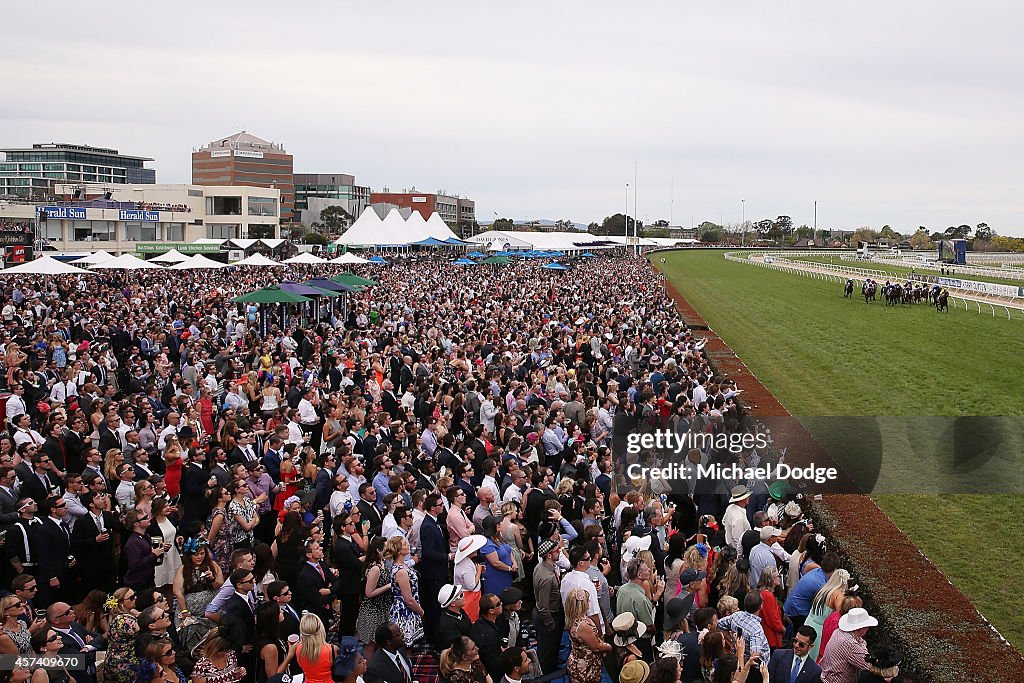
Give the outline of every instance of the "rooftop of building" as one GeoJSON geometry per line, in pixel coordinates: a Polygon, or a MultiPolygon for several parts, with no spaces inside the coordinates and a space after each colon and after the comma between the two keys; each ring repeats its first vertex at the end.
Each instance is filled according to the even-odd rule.
{"type": "Polygon", "coordinates": [[[67,143],[52,143],[34,143],[31,148],[23,148],[21,147],[0,149],[0,152],[8,153],[15,152],[38,152],[59,151],[76,152],[115,157],[145,161],[153,161],[153,158],[127,155],[119,153],[117,149],[95,147],[87,145],[79,145],[67,143]]]}
{"type": "Polygon", "coordinates": [[[203,151],[220,149],[251,150],[271,151],[282,153],[287,153],[281,144],[272,142],[258,137],[243,130],[235,134],[211,142],[199,149],[203,151]]]}

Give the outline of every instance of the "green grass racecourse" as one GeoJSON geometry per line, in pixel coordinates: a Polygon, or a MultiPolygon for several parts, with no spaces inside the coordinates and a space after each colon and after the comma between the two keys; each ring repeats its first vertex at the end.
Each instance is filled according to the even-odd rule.
{"type": "Polygon", "coordinates": [[[694,250],[661,254],[654,258],[678,289],[771,392],[796,416],[885,416],[877,421],[886,452],[881,471],[890,491],[905,491],[874,496],[884,510],[1019,650],[1024,648],[1024,615],[1008,596],[1016,594],[1017,580],[1024,558],[1024,495],[931,494],[972,476],[979,490],[1021,491],[1018,464],[1024,397],[1024,362],[1017,353],[1024,322],[959,310],[942,315],[926,305],[891,307],[842,298],[840,284],[725,260],[721,251],[694,250]],[[950,419],[934,416],[998,416],[1012,448],[1004,449],[985,467],[996,467],[997,474],[978,477],[942,462],[948,456],[950,419]]]}
{"type": "MultiPolygon", "coordinates": [[[[895,265],[885,260],[871,261],[844,261],[837,255],[831,259],[827,256],[789,256],[788,259],[822,263],[834,263],[839,265],[884,271],[899,275],[905,275],[910,273],[912,268],[907,266],[895,265]]],[[[1016,280],[991,276],[979,276],[968,273],[956,276],[968,280],[981,281],[1009,285],[1017,287],[1024,286],[1024,280],[1016,280]]],[[[915,272],[920,275],[942,276],[941,271],[927,268],[915,268],[915,272]]]]}

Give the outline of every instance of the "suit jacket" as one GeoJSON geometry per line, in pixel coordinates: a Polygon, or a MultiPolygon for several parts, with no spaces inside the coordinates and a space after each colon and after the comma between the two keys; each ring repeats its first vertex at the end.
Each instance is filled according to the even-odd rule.
{"type": "Polygon", "coordinates": [[[57,467],[63,472],[66,468],[67,459],[64,445],[61,440],[52,436],[48,436],[40,447],[40,451],[48,455],[57,467]]]}
{"type": "Polygon", "coordinates": [[[20,491],[20,497],[29,497],[40,504],[50,495],[56,495],[59,491],[56,477],[50,473],[45,473],[44,476],[50,484],[50,490],[52,493],[47,492],[39,477],[33,471],[32,475],[22,480],[20,491]]]}
{"type": "Polygon", "coordinates": [[[191,463],[182,471],[180,487],[181,502],[180,507],[183,511],[183,521],[205,520],[209,509],[205,498],[210,474],[205,468],[195,463],[191,463]]]}
{"type": "Polygon", "coordinates": [[[314,484],[315,488],[313,511],[323,510],[328,504],[334,489],[333,476],[335,474],[326,468],[321,468],[317,473],[314,484]]]}
{"type": "Polygon", "coordinates": [[[5,529],[17,522],[19,517],[17,510],[17,498],[12,492],[8,492],[6,489],[0,488],[0,529],[5,529]]]}
{"type": "Polygon", "coordinates": [[[427,514],[420,525],[420,541],[422,548],[420,571],[423,580],[430,582],[445,582],[450,574],[448,568],[449,545],[437,521],[427,514]]]}
{"type": "Polygon", "coordinates": [[[319,591],[324,588],[331,588],[331,581],[333,576],[321,562],[324,577],[307,562],[303,560],[299,568],[297,582],[292,586],[297,610],[306,610],[319,616],[325,625],[328,624],[329,608],[333,599],[333,594],[323,595],[319,591]]]}
{"type": "Polygon", "coordinates": [[[404,648],[400,648],[397,652],[400,658],[408,667],[408,680],[405,673],[399,669],[387,652],[380,647],[369,661],[363,680],[380,680],[386,683],[406,683],[412,679],[412,666],[410,658],[404,648]]]}
{"type": "Polygon", "coordinates": [[[77,520],[72,530],[71,539],[71,548],[77,562],[76,571],[80,574],[83,584],[90,587],[107,588],[112,587],[113,583],[114,552],[115,542],[118,537],[126,538],[123,527],[112,513],[103,511],[102,516],[105,531],[110,531],[110,538],[103,543],[95,541],[100,532],[91,514],[87,514],[77,520]]]}
{"type": "Polygon", "coordinates": [[[243,645],[254,642],[255,628],[255,615],[248,601],[236,593],[232,593],[225,602],[220,611],[221,619],[220,625],[222,635],[230,641],[236,650],[240,651],[243,645]]]}
{"type": "Polygon", "coordinates": [[[508,625],[501,616],[493,624],[482,616],[474,624],[472,628],[472,639],[478,646],[481,660],[491,677],[492,681],[500,679],[503,674],[503,668],[501,663],[502,645],[502,639],[508,636],[508,625]]]}
{"type": "Polygon", "coordinates": [[[71,543],[70,536],[65,527],[56,523],[48,517],[43,517],[39,538],[40,544],[38,550],[38,565],[36,575],[39,583],[46,583],[55,578],[59,579],[62,586],[66,583],[68,558],[71,550],[71,543]]]}
{"type": "MultiPolygon", "coordinates": [[[[89,645],[99,650],[105,650],[107,644],[102,635],[86,629],[74,620],[68,629],[73,635],[54,629],[58,633],[62,636],[63,647],[58,653],[63,655],[80,654],[82,647],[77,640],[81,640],[83,645],[89,645]],[[92,636],[92,641],[86,642],[86,638],[92,636]]],[[[95,683],[95,651],[86,654],[86,670],[75,672],[75,680],[84,683],[95,683]]]]}
{"type": "Polygon", "coordinates": [[[370,521],[368,532],[371,536],[380,534],[383,520],[383,516],[381,512],[375,505],[364,500],[360,499],[357,506],[361,514],[361,519],[370,521]]]}
{"type": "Polygon", "coordinates": [[[120,449],[122,445],[119,436],[107,428],[102,421],[98,427],[99,437],[99,442],[98,449],[101,454],[105,455],[108,450],[113,448],[120,449]]]}
{"type": "Polygon", "coordinates": [[[362,564],[359,559],[359,547],[352,541],[339,535],[336,539],[334,547],[334,562],[339,572],[338,581],[338,594],[348,596],[358,596],[363,586],[361,579],[362,564]]]}
{"type": "MultiPolygon", "coordinates": [[[[790,678],[794,655],[792,649],[778,649],[772,654],[768,666],[770,683],[790,683],[790,678]]],[[[794,683],[821,683],[821,669],[818,664],[808,657],[794,683]]]]}
{"type": "Polygon", "coordinates": [[[80,472],[84,464],[84,456],[87,446],[80,434],[72,430],[66,430],[63,439],[67,463],[68,471],[80,472]]]}

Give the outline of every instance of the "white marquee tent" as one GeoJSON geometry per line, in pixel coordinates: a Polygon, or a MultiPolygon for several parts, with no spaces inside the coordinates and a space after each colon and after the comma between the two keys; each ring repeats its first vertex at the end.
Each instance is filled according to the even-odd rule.
{"type": "Polygon", "coordinates": [[[116,258],[108,252],[103,250],[99,250],[91,254],[75,260],[75,263],[79,265],[94,265],[116,258]]]}
{"type": "Polygon", "coordinates": [[[133,254],[128,253],[111,259],[98,264],[93,265],[94,269],[134,270],[151,269],[163,269],[160,265],[146,261],[137,257],[133,254]]]}
{"type": "Polygon", "coordinates": [[[419,212],[414,210],[408,220],[403,219],[398,209],[392,209],[382,221],[371,207],[364,211],[353,224],[335,243],[343,245],[376,246],[403,246],[431,238],[442,241],[458,238],[435,211],[426,221],[419,212]]]}
{"type": "Polygon", "coordinates": [[[190,257],[181,253],[176,249],[172,249],[164,253],[149,260],[156,263],[171,264],[187,261],[190,257]]]}
{"type": "Polygon", "coordinates": [[[72,274],[93,274],[85,269],[76,267],[48,256],[44,256],[40,258],[13,266],[0,271],[0,276],[23,274],[36,274],[49,275],[72,274]]]}

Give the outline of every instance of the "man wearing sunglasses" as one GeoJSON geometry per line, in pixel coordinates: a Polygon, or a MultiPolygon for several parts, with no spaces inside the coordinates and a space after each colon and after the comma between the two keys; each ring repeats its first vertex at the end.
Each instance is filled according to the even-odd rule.
{"type": "Polygon", "coordinates": [[[817,637],[817,633],[813,627],[807,626],[801,626],[797,631],[793,639],[791,649],[778,649],[772,655],[768,666],[770,683],[821,683],[821,669],[815,661],[808,655],[817,637]]]}
{"type": "Polygon", "coordinates": [[[67,503],[62,498],[54,496],[44,500],[40,508],[42,515],[42,527],[39,533],[38,564],[36,575],[39,585],[38,604],[43,607],[51,605],[70,590],[71,570],[75,563],[70,553],[71,545],[70,529],[65,523],[67,512],[67,503]]]}
{"type": "Polygon", "coordinates": [[[106,641],[101,634],[88,630],[75,620],[74,612],[70,605],[64,602],[56,602],[47,609],[47,619],[51,628],[62,636],[63,646],[59,653],[63,655],[82,653],[86,653],[86,671],[76,671],[76,682],[81,683],[95,683],[95,651],[106,649],[106,641]]]}

